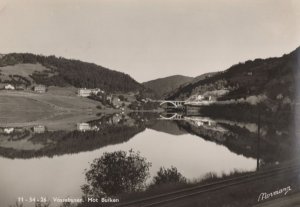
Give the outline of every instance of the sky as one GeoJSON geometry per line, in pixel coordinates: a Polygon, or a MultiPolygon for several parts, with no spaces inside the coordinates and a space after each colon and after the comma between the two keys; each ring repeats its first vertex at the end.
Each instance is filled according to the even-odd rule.
{"type": "Polygon", "coordinates": [[[237,63],[251,59],[278,56],[288,53],[300,46],[300,0],[294,0],[25,0],[0,0],[0,53],[25,52],[47,55],[55,55],[95,63],[102,66],[129,74],[135,79],[140,82],[177,74],[194,77],[209,72],[224,70],[237,63]]]}

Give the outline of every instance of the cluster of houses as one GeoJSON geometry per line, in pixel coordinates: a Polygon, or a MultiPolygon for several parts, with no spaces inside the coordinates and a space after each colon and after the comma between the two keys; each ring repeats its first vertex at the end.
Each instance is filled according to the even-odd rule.
{"type": "MultiPolygon", "coordinates": [[[[98,89],[100,88],[91,89],[83,88],[79,88],[77,92],[77,95],[81,97],[88,97],[92,95],[94,95],[106,100],[107,101],[115,107],[119,109],[122,105],[121,101],[119,97],[114,95],[107,95],[104,90],[98,89]]],[[[47,89],[48,88],[44,85],[38,84],[40,85],[37,85],[33,86],[32,90],[37,93],[46,93],[47,89]]],[[[5,84],[2,89],[7,90],[23,90],[26,88],[20,88],[17,86],[12,85],[14,84],[5,84]]]]}
{"type": "Polygon", "coordinates": [[[79,88],[77,92],[77,95],[81,97],[87,97],[93,95],[97,96],[102,99],[104,99],[114,106],[114,107],[119,108],[123,105],[122,104],[121,101],[119,97],[114,95],[107,95],[104,90],[98,89],[100,88],[91,89],[83,88],[79,88]]]}
{"type": "MultiPolygon", "coordinates": [[[[44,85],[36,85],[33,87],[33,91],[37,93],[45,93],[47,91],[47,87],[44,85]]],[[[24,90],[25,88],[17,86],[15,86],[11,84],[5,84],[3,88],[5,90],[24,90]]]]}
{"type": "Polygon", "coordinates": [[[108,118],[107,120],[101,121],[98,122],[97,125],[93,125],[89,123],[84,122],[80,123],[77,123],[77,130],[82,132],[93,131],[98,131],[100,130],[99,125],[103,124],[106,125],[113,125],[117,124],[122,120],[122,116],[119,114],[114,114],[114,115],[108,118]]]}

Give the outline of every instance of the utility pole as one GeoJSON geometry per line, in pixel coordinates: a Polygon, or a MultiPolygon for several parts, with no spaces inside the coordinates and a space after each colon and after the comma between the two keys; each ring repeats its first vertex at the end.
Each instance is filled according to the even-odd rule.
{"type": "Polygon", "coordinates": [[[258,124],[257,135],[257,171],[261,170],[260,169],[260,136],[261,120],[261,112],[260,105],[258,102],[258,119],[257,126],[258,124]]]}

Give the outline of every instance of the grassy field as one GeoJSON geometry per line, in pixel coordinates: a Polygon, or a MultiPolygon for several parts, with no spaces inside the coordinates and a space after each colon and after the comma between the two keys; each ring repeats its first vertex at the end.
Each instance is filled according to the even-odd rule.
{"type": "Polygon", "coordinates": [[[0,125],[16,125],[40,123],[44,123],[48,121],[52,123],[56,122],[57,125],[60,120],[65,120],[63,119],[72,120],[74,116],[78,119],[81,119],[77,117],[84,116],[86,120],[86,116],[94,116],[97,112],[96,106],[100,103],[85,98],[77,97],[76,94],[68,93],[68,95],[57,95],[51,92],[43,94],[37,94],[29,92],[17,91],[0,91],[0,125]]]}
{"type": "Polygon", "coordinates": [[[36,101],[33,99],[28,98],[24,97],[6,96],[1,96],[0,101],[0,123],[20,122],[29,121],[33,121],[45,117],[49,116],[55,112],[53,108],[46,104],[41,102],[36,101]]]}

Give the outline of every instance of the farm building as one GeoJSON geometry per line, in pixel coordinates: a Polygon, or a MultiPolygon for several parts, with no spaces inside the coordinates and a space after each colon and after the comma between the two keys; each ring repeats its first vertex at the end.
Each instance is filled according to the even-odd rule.
{"type": "Polygon", "coordinates": [[[42,85],[38,85],[34,86],[34,91],[38,93],[45,93],[46,91],[46,86],[42,85]]]}
{"type": "Polygon", "coordinates": [[[9,90],[15,90],[15,87],[13,86],[14,85],[8,84],[4,86],[4,89],[9,90]]]}
{"type": "Polygon", "coordinates": [[[14,128],[4,128],[3,132],[4,130],[4,133],[8,134],[12,134],[10,133],[14,132],[14,128]]]}
{"type": "Polygon", "coordinates": [[[197,96],[196,97],[196,101],[211,101],[212,100],[212,96],[204,95],[199,95],[197,96]]]}
{"type": "Polygon", "coordinates": [[[38,125],[33,127],[33,132],[36,133],[44,133],[46,131],[46,127],[42,125],[38,125]]]}
{"type": "Polygon", "coordinates": [[[81,88],[79,89],[78,90],[78,96],[85,97],[87,97],[93,94],[95,95],[99,93],[99,92],[103,93],[105,92],[99,89],[98,88],[94,89],[81,88]]]}
{"type": "Polygon", "coordinates": [[[100,129],[96,126],[92,126],[88,123],[78,123],[77,126],[77,130],[80,131],[84,132],[87,131],[97,131],[100,129]]]}
{"type": "Polygon", "coordinates": [[[196,101],[200,101],[205,99],[206,98],[202,95],[198,95],[196,99],[198,100],[196,101]]]}

